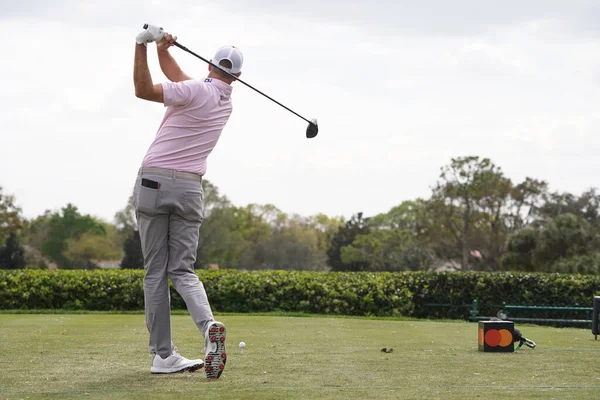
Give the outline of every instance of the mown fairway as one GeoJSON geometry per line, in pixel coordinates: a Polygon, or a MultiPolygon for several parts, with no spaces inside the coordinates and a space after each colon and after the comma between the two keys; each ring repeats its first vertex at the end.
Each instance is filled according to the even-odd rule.
{"type": "MultiPolygon", "coordinates": [[[[34,399],[43,398],[66,399],[192,399],[203,398],[226,399],[503,399],[600,399],[600,341],[596,341],[589,330],[548,328],[519,325],[524,335],[536,341],[538,349],[523,348],[512,354],[485,354],[477,351],[477,328],[475,323],[355,319],[345,318],[222,315],[218,318],[228,326],[228,362],[226,371],[219,381],[208,381],[202,372],[159,376],[149,374],[151,356],[147,355],[147,335],[143,315],[79,314],[27,315],[0,314],[0,399],[34,399]],[[243,340],[248,345],[243,352],[236,345],[243,340]],[[393,347],[393,352],[388,354],[381,352],[381,347],[393,347]]],[[[186,357],[202,357],[203,341],[188,315],[174,315],[172,328],[179,351],[186,357]]]]}

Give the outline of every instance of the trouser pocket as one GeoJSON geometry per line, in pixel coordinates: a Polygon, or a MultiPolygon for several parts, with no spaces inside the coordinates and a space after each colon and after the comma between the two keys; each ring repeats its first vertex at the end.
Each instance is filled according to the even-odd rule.
{"type": "Polygon", "coordinates": [[[154,214],[157,210],[157,205],[160,194],[160,184],[155,180],[148,178],[137,178],[134,194],[134,203],[136,211],[148,214],[154,214]]]}
{"type": "Polygon", "coordinates": [[[203,211],[204,201],[204,197],[202,188],[200,184],[188,190],[184,193],[184,210],[183,217],[191,221],[198,222],[202,223],[203,219],[204,209],[203,211]]]}

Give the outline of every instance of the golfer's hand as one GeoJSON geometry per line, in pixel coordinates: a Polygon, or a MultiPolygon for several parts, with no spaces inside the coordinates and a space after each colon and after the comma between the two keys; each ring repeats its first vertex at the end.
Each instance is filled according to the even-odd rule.
{"type": "Polygon", "coordinates": [[[173,46],[177,39],[177,36],[174,36],[166,32],[165,32],[164,36],[159,40],[156,42],[158,50],[167,50],[170,48],[169,47],[173,46]]]}
{"type": "Polygon", "coordinates": [[[152,42],[160,40],[164,37],[165,33],[163,29],[153,25],[148,25],[146,29],[139,33],[136,38],[136,43],[145,45],[152,42]]]}

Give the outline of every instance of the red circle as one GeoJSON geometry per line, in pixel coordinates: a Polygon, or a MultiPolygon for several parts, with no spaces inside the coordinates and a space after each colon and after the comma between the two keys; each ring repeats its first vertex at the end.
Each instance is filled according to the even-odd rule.
{"type": "Polygon", "coordinates": [[[485,341],[489,346],[494,347],[499,345],[502,339],[502,336],[498,330],[494,329],[489,329],[485,334],[485,341]]]}

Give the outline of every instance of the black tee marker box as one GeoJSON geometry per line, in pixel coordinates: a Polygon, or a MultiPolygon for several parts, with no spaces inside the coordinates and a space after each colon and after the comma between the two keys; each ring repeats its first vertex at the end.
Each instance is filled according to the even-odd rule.
{"type": "Polygon", "coordinates": [[[478,350],[485,352],[514,352],[514,323],[511,321],[479,321],[478,326],[478,350]]]}

